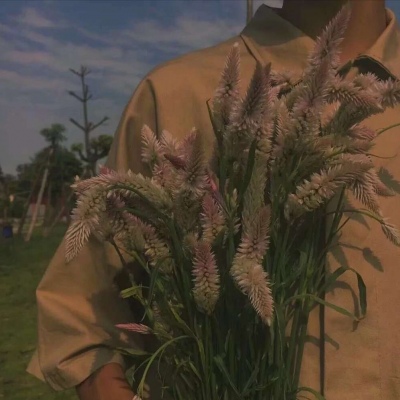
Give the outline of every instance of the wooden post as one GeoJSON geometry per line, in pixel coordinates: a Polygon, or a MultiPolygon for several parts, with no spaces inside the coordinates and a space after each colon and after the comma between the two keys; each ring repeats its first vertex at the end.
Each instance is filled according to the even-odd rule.
{"type": "Polygon", "coordinates": [[[26,218],[29,211],[29,207],[38,183],[39,183],[39,179],[43,169],[45,168],[45,164],[44,164],[39,167],[38,167],[36,172],[37,172],[35,179],[32,186],[27,200],[24,206],[24,211],[20,221],[19,224],[17,232],[17,236],[21,236],[22,235],[22,231],[25,224],[26,218]]]}
{"type": "Polygon", "coordinates": [[[51,156],[53,153],[53,149],[50,149],[46,167],[43,176],[38,196],[29,227],[27,234],[25,238],[25,242],[29,242],[31,238],[36,222],[38,215],[41,203],[42,203],[43,194],[45,189],[49,172],[50,162],[51,156]]]}
{"type": "Polygon", "coordinates": [[[47,187],[47,193],[45,210],[42,227],[43,229],[43,236],[46,236],[46,233],[51,222],[54,211],[52,208],[51,193],[52,188],[52,184],[50,181],[47,187]]]}
{"type": "Polygon", "coordinates": [[[247,0],[247,24],[249,23],[253,16],[253,0],[247,0]]]}
{"type": "Polygon", "coordinates": [[[53,221],[51,225],[46,232],[46,236],[50,234],[50,233],[61,219],[63,215],[67,208],[67,206],[69,202],[72,198],[75,192],[71,191],[68,197],[64,202],[64,203],[53,221]]]}

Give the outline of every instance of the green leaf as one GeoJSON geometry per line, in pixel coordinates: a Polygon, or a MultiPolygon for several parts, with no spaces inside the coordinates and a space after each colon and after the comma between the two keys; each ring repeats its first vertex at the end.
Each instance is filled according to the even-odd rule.
{"type": "Polygon", "coordinates": [[[356,275],[357,279],[359,294],[359,298],[361,313],[363,317],[367,314],[367,289],[362,277],[355,269],[343,266],[338,268],[330,275],[327,278],[324,285],[322,287],[322,291],[328,291],[341,275],[348,271],[352,272],[356,275]]]}
{"type": "Polygon", "coordinates": [[[355,321],[359,321],[359,318],[349,311],[332,303],[323,300],[316,296],[313,296],[312,299],[317,302],[336,311],[341,314],[347,316],[355,321]]]}
{"type": "Polygon", "coordinates": [[[163,260],[158,260],[156,264],[156,265],[152,271],[150,278],[150,282],[148,295],[147,298],[148,304],[151,304],[152,298],[153,298],[154,290],[159,272],[159,266],[162,261],[163,260]]]}
{"type": "Polygon", "coordinates": [[[189,339],[189,337],[187,336],[180,336],[172,339],[161,345],[149,358],[147,362],[145,362],[145,368],[140,382],[138,388],[138,393],[141,397],[142,396],[145,384],[149,370],[155,360],[159,355],[160,357],[165,350],[165,349],[174,343],[181,340],[185,339],[189,339]]]}
{"type": "Polygon", "coordinates": [[[179,315],[176,311],[174,307],[168,307],[169,312],[170,311],[178,325],[188,336],[193,337],[194,337],[193,332],[179,315]]]}
{"type": "Polygon", "coordinates": [[[223,244],[226,233],[226,229],[225,227],[221,229],[221,230],[216,236],[214,240],[213,246],[213,250],[216,252],[220,251],[221,248],[223,248],[223,244]]]}
{"type": "Polygon", "coordinates": [[[197,343],[199,351],[201,362],[203,366],[204,371],[206,376],[208,376],[206,369],[207,367],[206,362],[206,358],[204,346],[201,340],[199,339],[197,339],[197,343]]]}
{"type": "MultiPolygon", "coordinates": [[[[185,383],[188,388],[192,392],[195,390],[195,386],[194,388],[192,381],[191,383],[190,380],[184,375],[186,374],[181,374],[180,377],[185,383]]],[[[175,385],[178,386],[180,385],[175,385]]]]}
{"type": "Polygon", "coordinates": [[[355,321],[359,321],[360,319],[355,316],[354,314],[347,310],[332,303],[326,301],[314,295],[310,294],[303,294],[301,295],[296,295],[291,297],[284,302],[285,306],[289,303],[294,300],[302,300],[309,299],[314,300],[314,301],[332,309],[342,314],[343,315],[347,316],[355,321]]]}
{"type": "Polygon", "coordinates": [[[257,143],[257,139],[254,139],[250,147],[247,162],[246,168],[244,176],[242,185],[240,189],[240,199],[243,199],[243,197],[247,189],[251,179],[254,167],[255,161],[255,155],[257,143]]]}
{"type": "Polygon", "coordinates": [[[214,133],[216,137],[219,148],[222,149],[222,137],[220,129],[217,126],[213,113],[211,109],[210,104],[211,99],[208,99],[206,102],[209,116],[214,133]]]}
{"type": "Polygon", "coordinates": [[[224,350],[226,355],[227,354],[229,349],[229,341],[232,334],[231,329],[229,329],[225,339],[224,350]]]}
{"type": "MultiPolygon", "coordinates": [[[[274,357],[277,361],[279,366],[283,362],[284,358],[285,334],[285,324],[284,311],[283,307],[279,304],[275,304],[275,318],[274,323],[276,322],[277,325],[275,341],[274,357]]],[[[279,372],[283,372],[284,368],[283,369],[283,365],[279,372]]]]}
{"type": "Polygon", "coordinates": [[[180,400],[185,398],[184,397],[181,392],[179,386],[180,385],[174,385],[173,388],[175,396],[173,397],[178,399],[180,400]]]}
{"type": "Polygon", "coordinates": [[[139,218],[144,222],[146,222],[152,225],[154,225],[154,222],[150,219],[148,217],[146,213],[141,210],[137,208],[128,207],[124,207],[120,209],[123,211],[127,211],[135,216],[139,218]]]}
{"type": "Polygon", "coordinates": [[[122,354],[129,356],[137,357],[141,357],[150,356],[151,354],[145,351],[140,349],[126,348],[116,348],[116,350],[120,352],[122,354]]]}
{"type": "Polygon", "coordinates": [[[201,381],[201,377],[198,371],[194,365],[193,362],[189,361],[188,364],[191,370],[192,370],[199,380],[200,381],[201,381]]]}
{"type": "Polygon", "coordinates": [[[350,268],[350,270],[354,272],[357,276],[357,280],[358,284],[360,305],[362,316],[365,316],[367,312],[367,291],[365,283],[363,280],[362,276],[357,272],[354,269],[350,268]]]}
{"type": "MultiPolygon", "coordinates": [[[[113,185],[113,189],[121,189],[130,191],[136,194],[139,198],[143,200],[143,202],[149,206],[152,210],[161,220],[167,222],[171,220],[170,216],[162,212],[158,206],[148,199],[148,197],[139,190],[127,185],[119,184],[113,185]]],[[[138,217],[147,219],[144,214],[141,216],[136,214],[141,214],[139,210],[136,208],[123,207],[125,208],[130,212],[138,217]]]]}
{"type": "Polygon", "coordinates": [[[134,297],[139,300],[143,299],[142,294],[142,286],[132,286],[132,287],[125,289],[120,292],[120,296],[125,299],[130,297],[134,297]]]}
{"type": "Polygon", "coordinates": [[[315,390],[311,388],[305,387],[300,387],[298,390],[298,392],[308,392],[314,395],[316,400],[326,400],[326,398],[320,394],[320,393],[315,390]]]}
{"type": "Polygon", "coordinates": [[[243,399],[232,379],[227,369],[221,356],[214,356],[214,361],[216,365],[224,377],[226,381],[234,392],[238,400],[239,400],[243,399]]]}
{"type": "Polygon", "coordinates": [[[244,388],[241,394],[242,398],[244,398],[249,394],[247,393],[251,390],[251,386],[256,380],[260,369],[259,366],[260,358],[258,358],[258,360],[257,364],[254,368],[254,369],[246,383],[244,388]]]}
{"type": "Polygon", "coordinates": [[[219,168],[219,182],[220,192],[222,192],[223,199],[224,199],[226,203],[226,195],[225,191],[227,172],[227,167],[226,165],[227,163],[225,154],[221,155],[221,156],[219,168]]]}
{"type": "Polygon", "coordinates": [[[337,268],[335,271],[326,277],[324,285],[322,285],[321,290],[322,291],[328,291],[341,275],[347,271],[347,267],[342,267],[344,266],[337,268]]]}
{"type": "MultiPolygon", "coordinates": [[[[186,376],[184,370],[185,370],[185,366],[189,365],[190,361],[186,360],[179,361],[179,358],[175,356],[173,361],[177,364],[173,373],[171,382],[175,382],[179,380],[180,378],[184,382],[189,389],[190,392],[193,392],[195,390],[195,386],[194,382],[191,382],[186,376]]],[[[195,374],[201,383],[201,379],[197,372],[198,371],[194,369],[195,374]]],[[[178,387],[180,385],[174,385],[174,387],[178,387]]],[[[192,379],[192,375],[188,375],[191,377],[192,379]]]]}

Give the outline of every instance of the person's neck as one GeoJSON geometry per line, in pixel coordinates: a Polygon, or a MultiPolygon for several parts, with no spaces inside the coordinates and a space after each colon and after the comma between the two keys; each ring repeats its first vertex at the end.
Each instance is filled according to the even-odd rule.
{"type": "MultiPolygon", "coordinates": [[[[385,6],[385,0],[355,0],[350,1],[352,12],[348,27],[342,44],[341,61],[343,63],[368,50],[376,41],[387,26],[385,6]]],[[[337,13],[346,2],[345,0],[285,0],[282,8],[279,13],[283,17],[307,35],[314,39],[319,36],[324,28],[328,23],[337,13]]]]}

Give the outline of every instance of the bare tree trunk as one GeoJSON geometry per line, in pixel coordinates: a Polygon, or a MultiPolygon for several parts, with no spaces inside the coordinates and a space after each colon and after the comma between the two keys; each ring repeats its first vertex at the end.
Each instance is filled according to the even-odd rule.
{"type": "Polygon", "coordinates": [[[88,112],[88,102],[92,99],[92,95],[90,92],[85,80],[90,71],[87,67],[82,66],[78,72],[70,67],[70,71],[79,77],[81,82],[82,95],[80,96],[73,91],[69,91],[69,94],[77,99],[81,102],[83,109],[83,124],[81,124],[72,118],[69,120],[84,133],[84,140],[85,156],[80,158],[86,162],[91,176],[96,176],[96,166],[97,160],[93,149],[91,145],[90,133],[110,119],[106,116],[96,124],[89,121],[88,112]]]}
{"type": "Polygon", "coordinates": [[[97,173],[96,168],[97,164],[96,161],[94,161],[90,163],[90,173],[91,177],[96,176],[96,171],[97,173]]]}
{"type": "Polygon", "coordinates": [[[46,167],[43,176],[37,200],[35,207],[30,224],[27,234],[25,238],[25,242],[29,242],[31,238],[33,231],[38,215],[44,192],[49,172],[50,163],[50,159],[53,152],[52,148],[49,153],[49,155],[46,167]]]}
{"type": "Polygon", "coordinates": [[[247,24],[249,23],[253,16],[253,0],[247,0],[247,24]]]}

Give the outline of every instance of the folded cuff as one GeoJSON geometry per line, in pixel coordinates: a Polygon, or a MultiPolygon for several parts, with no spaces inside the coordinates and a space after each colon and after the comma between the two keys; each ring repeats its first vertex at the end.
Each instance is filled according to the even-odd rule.
{"type": "Polygon", "coordinates": [[[27,369],[27,372],[48,384],[53,390],[60,391],[74,387],[81,383],[97,370],[105,365],[112,363],[119,363],[125,371],[126,368],[122,354],[107,348],[92,349],[61,363],[53,368],[46,370],[41,367],[37,351],[35,352],[27,369]]]}

